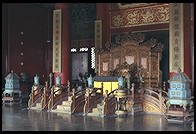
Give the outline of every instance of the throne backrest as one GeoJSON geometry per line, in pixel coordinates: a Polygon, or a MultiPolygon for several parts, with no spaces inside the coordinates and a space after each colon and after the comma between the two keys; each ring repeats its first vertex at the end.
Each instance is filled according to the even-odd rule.
{"type": "Polygon", "coordinates": [[[132,79],[133,78],[138,78],[139,75],[138,74],[139,72],[138,67],[136,63],[128,64],[127,63],[127,62],[122,63],[124,64],[118,64],[115,69],[109,72],[109,75],[112,76],[122,76],[126,78],[128,77],[128,73],[130,73],[132,79]]]}

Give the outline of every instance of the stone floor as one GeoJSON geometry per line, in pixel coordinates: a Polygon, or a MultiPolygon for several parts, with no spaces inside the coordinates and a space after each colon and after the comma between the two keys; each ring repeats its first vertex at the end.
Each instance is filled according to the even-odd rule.
{"type": "Polygon", "coordinates": [[[27,109],[27,103],[23,103],[21,104],[2,104],[2,131],[192,131],[191,123],[186,124],[170,123],[166,122],[165,116],[157,115],[151,115],[147,114],[134,116],[122,117],[105,117],[107,118],[95,117],[83,116],[82,114],[78,114],[72,115],[52,113],[45,111],[41,111],[31,110],[27,109]]]}

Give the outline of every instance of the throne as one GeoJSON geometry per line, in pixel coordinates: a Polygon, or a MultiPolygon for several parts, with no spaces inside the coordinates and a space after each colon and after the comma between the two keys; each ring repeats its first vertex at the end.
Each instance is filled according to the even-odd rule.
{"type": "Polygon", "coordinates": [[[120,65],[119,63],[114,70],[110,71],[109,71],[108,75],[113,76],[115,76],[120,77],[120,76],[124,77],[125,81],[125,88],[130,89],[130,85],[133,83],[135,84],[135,88],[133,89],[136,89],[138,92],[139,87],[141,82],[143,82],[143,80],[140,73],[141,73],[141,68],[139,66],[138,67],[136,63],[129,64],[126,62],[124,62],[124,63],[120,65]]]}

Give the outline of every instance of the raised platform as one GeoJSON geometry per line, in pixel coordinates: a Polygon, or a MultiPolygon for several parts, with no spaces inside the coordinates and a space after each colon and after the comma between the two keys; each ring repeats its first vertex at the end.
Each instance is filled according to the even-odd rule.
{"type": "Polygon", "coordinates": [[[9,97],[11,96],[7,97],[5,95],[2,99],[2,103],[12,103],[10,104],[15,103],[22,103],[22,97],[9,97]]]}
{"type": "Polygon", "coordinates": [[[168,110],[167,113],[167,119],[168,123],[190,123],[188,122],[194,121],[194,109],[183,111],[185,110],[175,110],[171,109],[173,110],[168,110]]]}

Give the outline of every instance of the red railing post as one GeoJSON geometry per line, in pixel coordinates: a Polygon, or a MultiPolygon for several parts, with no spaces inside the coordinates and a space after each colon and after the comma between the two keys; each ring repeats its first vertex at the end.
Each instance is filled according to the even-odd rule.
{"type": "Polygon", "coordinates": [[[53,107],[54,103],[54,87],[53,85],[51,92],[51,109],[53,107]]]}
{"type": "Polygon", "coordinates": [[[87,111],[89,111],[90,107],[90,90],[88,88],[87,93],[88,97],[87,98],[87,111]]]}
{"type": "Polygon", "coordinates": [[[132,89],[131,87],[132,95],[132,99],[134,102],[134,88],[135,84],[133,82],[132,85],[132,89]]]}
{"type": "Polygon", "coordinates": [[[44,90],[44,95],[43,93],[44,97],[43,100],[44,98],[44,104],[42,108],[45,109],[47,101],[47,97],[46,99],[47,96],[46,96],[48,89],[48,82],[46,80],[44,90]]]}
{"type": "Polygon", "coordinates": [[[68,80],[67,85],[68,97],[70,94],[70,81],[68,80]]]}
{"type": "Polygon", "coordinates": [[[106,90],[105,93],[106,93],[105,96],[105,101],[104,105],[105,103],[104,109],[104,113],[102,114],[106,115],[107,114],[109,109],[108,108],[108,90],[106,90]]]}
{"type": "MultiPolygon", "coordinates": [[[[75,98],[76,94],[75,92],[75,88],[73,88],[72,91],[72,106],[74,107],[72,107],[74,110],[76,106],[75,102],[75,98]]],[[[71,112],[73,112],[72,109],[71,110],[71,112]]]]}
{"type": "Polygon", "coordinates": [[[32,86],[32,95],[31,93],[32,100],[30,104],[30,108],[32,105],[33,102],[34,104],[34,88],[32,86]]]}

